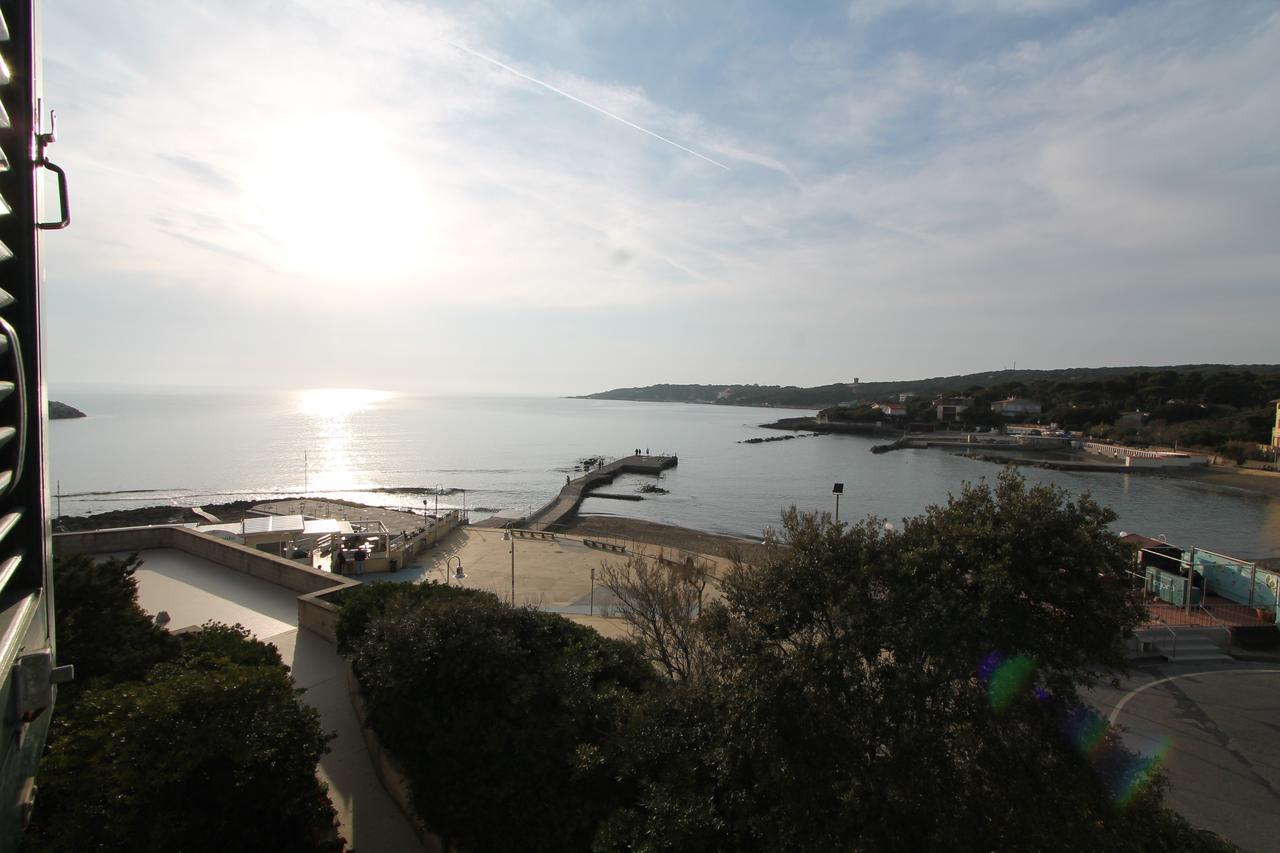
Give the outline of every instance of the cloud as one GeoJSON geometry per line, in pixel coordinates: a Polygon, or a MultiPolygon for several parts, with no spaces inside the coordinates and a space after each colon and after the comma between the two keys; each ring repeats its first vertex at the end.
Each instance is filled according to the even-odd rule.
{"type": "Polygon", "coordinates": [[[158,155],[161,160],[193,177],[210,188],[217,190],[232,191],[236,188],[236,183],[230,176],[206,162],[182,155],[162,153],[158,155]]]}
{"type": "Polygon", "coordinates": [[[1091,4],[1092,0],[854,0],[848,6],[848,14],[851,21],[862,24],[869,23],[889,14],[918,14],[925,13],[946,15],[1021,16],[1041,15],[1082,8],[1091,4]]]}
{"type": "Polygon", "coordinates": [[[483,61],[488,62],[525,80],[570,100],[622,124],[647,135],[659,141],[726,171],[731,171],[727,165],[685,146],[654,131],[636,124],[597,105],[584,100],[544,81],[536,78],[500,61],[460,45],[452,45],[459,50],[483,61]]]}
{"type": "MultiPolygon", "coordinates": [[[[750,3],[736,14],[685,4],[637,4],[618,11],[562,9],[551,3],[432,6],[359,0],[259,7],[137,1],[46,9],[47,96],[60,111],[59,159],[72,175],[76,226],[48,240],[51,281],[110,278],[145,292],[200,292],[253,307],[244,317],[267,347],[274,333],[264,305],[305,326],[366,304],[393,305],[397,324],[430,323],[430,329],[385,345],[413,362],[446,317],[479,332],[496,310],[513,311],[511,347],[550,353],[552,318],[593,316],[615,328],[590,369],[641,370],[634,359],[608,356],[635,332],[609,322],[610,312],[634,318],[665,352],[655,364],[739,366],[737,379],[803,382],[805,370],[775,338],[819,336],[862,376],[929,372],[928,353],[902,353],[902,329],[982,367],[1007,346],[991,342],[1017,328],[1016,345],[1070,354],[1069,343],[1032,330],[1081,324],[1128,347],[1151,346],[1149,361],[1178,360],[1170,342],[1224,333],[1194,329],[1208,299],[1251,301],[1231,331],[1242,360],[1265,360],[1250,335],[1267,334],[1259,318],[1279,311],[1270,225],[1280,216],[1280,108],[1274,56],[1280,53],[1280,17],[1263,3],[1208,8],[1191,2],[1100,9],[1087,2],[860,3],[829,16],[750,3]],[[1149,299],[1143,328],[1097,308],[1118,293],[1149,299]],[[536,96],[529,79],[563,97],[536,96]]],[[[516,359],[545,385],[564,360],[516,359]]]]}

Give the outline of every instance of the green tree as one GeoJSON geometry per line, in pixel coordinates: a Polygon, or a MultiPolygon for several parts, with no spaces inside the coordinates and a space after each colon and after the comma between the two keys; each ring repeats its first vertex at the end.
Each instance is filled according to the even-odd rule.
{"type": "Polygon", "coordinates": [[[141,679],[152,665],[172,653],[172,639],[137,603],[137,582],[134,574],[142,562],[135,555],[99,560],[85,554],[56,559],[54,566],[56,597],[56,632],[60,662],[74,664],[77,678],[59,690],[61,702],[69,701],[76,693],[100,679],[110,682],[141,679]]]}
{"type": "Polygon", "coordinates": [[[973,486],[894,532],[875,519],[849,527],[792,512],[785,517],[783,542],[761,566],[738,568],[723,581],[724,601],[709,605],[701,622],[710,651],[705,677],[650,696],[638,709],[624,751],[609,758],[639,782],[637,799],[612,814],[596,837],[599,849],[746,850],[1203,849],[1207,844],[1161,806],[1158,777],[1120,805],[1117,799],[1135,764],[1114,737],[1089,756],[1065,732],[1088,727],[1077,691],[1122,666],[1121,638],[1142,616],[1123,584],[1129,557],[1107,527],[1114,515],[1087,498],[1074,499],[1006,473],[995,486],[973,486]]]}

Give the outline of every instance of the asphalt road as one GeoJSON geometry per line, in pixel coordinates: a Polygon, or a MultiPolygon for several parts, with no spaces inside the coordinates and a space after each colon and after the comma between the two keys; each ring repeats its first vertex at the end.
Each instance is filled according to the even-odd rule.
{"type": "Polygon", "coordinates": [[[1280,664],[1227,663],[1165,664],[1136,670],[1119,688],[1099,687],[1090,697],[1095,707],[1127,730],[1125,742],[1144,755],[1163,750],[1163,766],[1170,782],[1166,803],[1196,826],[1210,829],[1250,853],[1280,850],[1280,664]]]}

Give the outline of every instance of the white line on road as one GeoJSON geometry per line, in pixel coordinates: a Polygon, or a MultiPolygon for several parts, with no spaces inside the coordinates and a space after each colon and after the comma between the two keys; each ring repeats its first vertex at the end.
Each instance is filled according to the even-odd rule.
{"type": "Polygon", "coordinates": [[[1189,678],[1207,675],[1226,674],[1275,674],[1280,673],[1280,669],[1243,669],[1239,670],[1216,670],[1182,674],[1165,677],[1136,688],[1122,697],[1108,717],[1110,723],[1115,724],[1120,713],[1126,704],[1138,694],[1152,687],[1178,679],[1189,678]]]}

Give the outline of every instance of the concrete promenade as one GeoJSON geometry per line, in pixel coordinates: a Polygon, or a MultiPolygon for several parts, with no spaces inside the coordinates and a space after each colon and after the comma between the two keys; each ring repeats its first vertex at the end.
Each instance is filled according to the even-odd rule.
{"type": "Polygon", "coordinates": [[[1280,663],[1194,662],[1137,668],[1116,688],[1102,683],[1089,694],[1090,703],[1123,728],[1125,742],[1142,755],[1161,754],[1169,782],[1166,805],[1184,815],[1193,825],[1215,831],[1247,853],[1275,850],[1280,833],[1280,739],[1276,735],[1276,709],[1280,704],[1280,663]]]}
{"type": "Polygon", "coordinates": [[[658,476],[661,472],[678,465],[678,456],[631,455],[616,460],[568,482],[561,490],[557,497],[529,517],[522,526],[533,530],[554,530],[576,514],[582,502],[591,490],[612,483],[617,476],[624,473],[658,476]]]}

